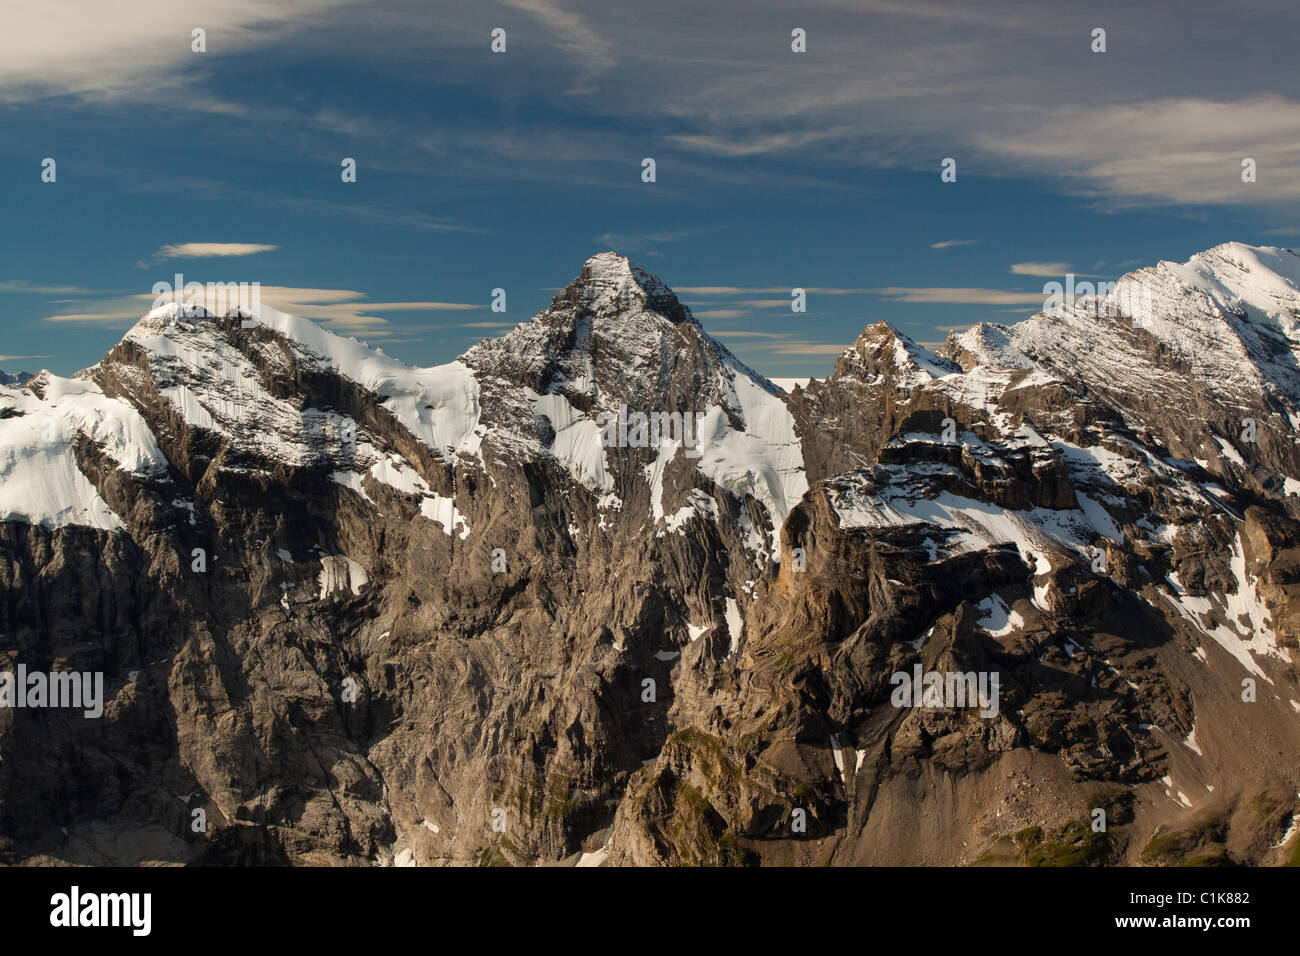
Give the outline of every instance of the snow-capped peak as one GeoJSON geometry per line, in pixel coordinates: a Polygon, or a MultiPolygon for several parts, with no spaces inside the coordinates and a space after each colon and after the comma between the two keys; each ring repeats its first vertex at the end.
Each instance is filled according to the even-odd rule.
{"type": "MultiPolygon", "coordinates": [[[[689,458],[696,470],[743,501],[749,495],[763,504],[772,523],[770,549],[757,530],[750,537],[756,551],[777,552],[779,524],[807,487],[799,441],[780,389],[745,365],[704,331],[665,283],[615,253],[603,253],[588,259],[577,279],[555,297],[548,308],[500,338],[486,340],[468,351],[462,359],[479,377],[494,413],[488,440],[546,453],[561,461],[579,483],[608,494],[620,471],[640,475],[643,463],[631,464],[602,446],[596,420],[603,414],[682,414],[699,420],[699,441],[689,458]]],[[[656,451],[656,462],[651,468],[652,516],[657,522],[679,506],[663,500],[663,468],[684,449],[668,442],[656,451]]]]}
{"type": "Polygon", "coordinates": [[[169,466],[144,418],[127,401],[107,396],[93,381],[63,378],[44,371],[33,382],[33,389],[0,388],[0,521],[20,520],[53,528],[73,524],[112,530],[124,525],[80,468],[77,447],[84,442],[94,446],[121,470],[135,475],[160,476],[169,466]]]}
{"type": "Polygon", "coordinates": [[[858,337],[852,348],[843,353],[837,363],[837,374],[846,374],[856,367],[860,376],[864,372],[872,376],[891,379],[899,388],[907,389],[960,372],[960,367],[951,361],[938,357],[882,320],[869,326],[858,337]]]}
{"type": "Polygon", "coordinates": [[[146,313],[141,321],[148,321],[154,323],[180,319],[193,320],[201,320],[215,318],[214,314],[208,311],[204,306],[191,302],[182,302],[172,301],[155,308],[146,313]]]}
{"type": "Polygon", "coordinates": [[[1140,378],[1149,384],[1165,376],[1191,376],[1201,389],[1227,406],[1241,408],[1253,406],[1262,392],[1285,398],[1295,409],[1300,403],[1300,257],[1286,249],[1228,242],[1191,257],[1186,263],[1165,262],[1121,276],[1110,293],[1096,300],[1097,308],[1080,308],[1041,313],[1006,330],[1010,342],[1020,354],[1069,370],[1103,388],[1112,383],[1137,387],[1140,378]],[[1159,355],[1146,353],[1151,338],[1159,343],[1159,355]]]}
{"type": "Polygon", "coordinates": [[[303,409],[267,389],[262,381],[267,369],[289,372],[284,353],[268,346],[267,331],[288,344],[296,365],[336,373],[379,397],[380,404],[426,445],[441,455],[476,455],[478,447],[478,386],[471,372],[459,362],[424,369],[408,366],[357,340],[336,335],[309,320],[262,304],[252,304],[218,318],[203,310],[178,312],[176,304],[168,304],[147,314],[123,339],[147,353],[158,381],[169,383],[161,390],[193,425],[232,434],[260,429],[263,437],[278,432],[286,455],[295,459],[303,430],[303,409]]]}
{"type": "Polygon", "coordinates": [[[564,303],[582,308],[595,314],[628,313],[640,311],[654,312],[673,322],[695,322],[688,311],[662,280],[638,267],[624,256],[611,251],[593,255],[585,262],[580,276],[556,297],[552,304],[564,303]]]}
{"type": "Polygon", "coordinates": [[[1010,369],[1032,368],[1035,364],[1014,347],[1004,325],[980,323],[959,333],[950,333],[942,351],[959,363],[967,373],[978,366],[992,366],[1010,369]]]}
{"type": "Polygon", "coordinates": [[[1204,294],[1228,309],[1236,310],[1243,306],[1252,317],[1289,318],[1288,326],[1293,330],[1300,305],[1300,257],[1290,249],[1279,247],[1256,247],[1237,242],[1227,242],[1192,256],[1184,265],[1162,260],[1155,269],[1172,276],[1186,287],[1204,294]]]}

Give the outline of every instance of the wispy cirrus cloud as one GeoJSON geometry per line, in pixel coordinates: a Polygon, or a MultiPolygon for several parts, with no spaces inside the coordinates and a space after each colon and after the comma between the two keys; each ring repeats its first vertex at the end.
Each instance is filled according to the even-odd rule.
{"type": "Polygon", "coordinates": [[[672,142],[695,151],[719,157],[735,158],[777,154],[801,149],[824,140],[841,139],[853,131],[849,126],[811,130],[798,133],[786,132],[760,133],[748,136],[738,135],[728,137],[710,134],[680,134],[669,137],[672,142]]]}
{"type": "MultiPolygon", "coordinates": [[[[394,163],[559,179],[584,162],[622,161],[640,142],[655,141],[702,159],[689,178],[730,176],[739,160],[806,160],[806,166],[779,170],[787,183],[801,177],[828,187],[844,185],[826,170],[929,168],[939,148],[988,176],[1033,175],[1060,190],[1081,190],[1119,203],[1257,203],[1300,198],[1300,99],[1257,91],[1276,87],[1272,65],[1290,53],[1291,19],[1286,3],[1242,1],[1249,15],[1238,16],[1221,4],[1188,0],[1179,45],[1165,43],[1167,14],[1160,3],[1122,10],[1123,52],[1088,55],[1088,23],[1075,14],[1045,15],[1019,0],[991,0],[976,14],[949,5],[869,0],[813,0],[804,6],[811,25],[808,54],[790,53],[788,12],[772,2],[700,4],[665,0],[650,43],[638,11],[592,0],[510,0],[487,4],[511,35],[508,55],[488,56],[484,13],[464,5],[396,0],[379,6],[334,0],[210,0],[198,11],[186,3],[152,0],[108,7],[96,0],[66,0],[58,5],[12,4],[0,42],[0,101],[71,92],[83,97],[161,101],[276,132],[275,143],[294,136],[298,153],[311,155],[341,136],[364,137],[394,163]],[[292,36],[304,56],[377,55],[410,66],[415,83],[475,83],[510,112],[510,123],[485,130],[481,124],[429,124],[401,111],[384,112],[345,98],[262,102],[217,87],[188,46],[189,31],[202,23],[213,54],[258,53],[292,36]],[[1202,78],[1181,68],[1190,50],[1215,76],[1218,99],[1204,97],[1202,78]],[[542,103],[533,120],[515,110],[524,76],[541,78],[527,94],[542,103]],[[1259,181],[1244,190],[1236,166],[1245,155],[1259,160],[1259,181]],[[1226,30],[1252,57],[1236,56],[1221,42],[1226,30]],[[636,130],[601,121],[631,118],[636,130]]],[[[743,172],[752,182],[774,172],[755,163],[743,172]]],[[[689,171],[680,154],[672,160],[679,180],[689,171]]],[[[426,219],[421,228],[458,228],[426,219]]],[[[944,240],[936,249],[972,241],[944,240]]]]}
{"type": "Polygon", "coordinates": [[[799,337],[792,333],[777,333],[746,330],[724,330],[710,332],[713,337],[737,340],[745,350],[762,352],[776,356],[815,356],[838,355],[852,346],[819,342],[799,337]]]}
{"type": "Polygon", "coordinates": [[[1051,169],[1075,183],[1075,189],[1119,205],[1160,204],[1212,205],[1265,203],[1300,198],[1300,101],[1271,93],[1213,100],[1196,97],[1149,98],[1121,104],[1064,106],[1041,110],[1038,125],[1020,132],[1003,131],[977,136],[979,147],[1023,169],[1051,169]],[[1243,182],[1243,160],[1254,160],[1256,181],[1243,182]]]}
{"type": "Polygon", "coordinates": [[[792,285],[784,287],[747,287],[725,286],[674,286],[674,290],[677,294],[708,296],[726,296],[781,293],[789,295],[794,288],[802,288],[809,294],[840,295],[865,294],[875,290],[863,288],[804,287],[792,285]]]}
{"type": "Polygon", "coordinates": [[[624,254],[634,252],[655,257],[663,256],[660,247],[668,244],[677,243],[711,230],[699,228],[666,230],[638,233],[628,233],[608,232],[596,237],[594,241],[600,247],[624,254]]]}
{"type": "Polygon", "coordinates": [[[93,0],[64,0],[58,4],[14,3],[5,8],[5,30],[0,33],[0,100],[19,99],[35,94],[73,94],[100,100],[157,94],[160,87],[179,82],[178,69],[197,55],[191,49],[191,31],[201,26],[209,36],[209,49],[250,49],[269,42],[342,4],[343,0],[210,0],[197,9],[194,5],[170,0],[135,0],[128,4],[106,4],[93,0]]]}
{"type": "Polygon", "coordinates": [[[363,332],[373,337],[383,337],[382,327],[387,326],[391,320],[378,313],[437,312],[459,312],[480,310],[485,306],[471,303],[427,301],[367,302],[365,293],[352,290],[334,290],[276,286],[263,286],[260,291],[262,301],[282,311],[318,321],[332,331],[363,332]]]}
{"type": "MultiPolygon", "coordinates": [[[[617,62],[616,45],[607,31],[602,30],[598,23],[554,0],[502,0],[507,6],[530,15],[550,30],[553,41],[581,68],[583,75],[587,80],[610,69],[617,62]]],[[[578,83],[570,89],[571,94],[590,90],[590,83],[578,83]]]]}
{"type": "Polygon", "coordinates": [[[807,342],[791,342],[774,345],[770,350],[774,355],[791,356],[817,356],[838,355],[851,348],[852,345],[834,344],[807,342]]]}
{"type": "Polygon", "coordinates": [[[435,232],[486,235],[492,233],[490,229],[465,224],[444,216],[434,216],[417,209],[378,203],[343,203],[308,197],[273,196],[266,199],[268,203],[279,207],[310,214],[345,217],[367,222],[435,232]]]}
{"type": "Polygon", "coordinates": [[[55,286],[34,284],[26,280],[0,280],[0,292],[11,293],[46,295],[73,295],[87,293],[91,291],[78,286],[55,286]]]}
{"type": "MultiPolygon", "coordinates": [[[[391,323],[384,313],[457,312],[472,311],[485,308],[480,304],[436,301],[416,301],[370,302],[365,293],[354,290],[267,285],[247,286],[237,290],[205,286],[202,295],[195,293],[186,297],[185,302],[200,305],[215,313],[253,304],[242,299],[256,295],[257,301],[288,313],[311,319],[336,332],[360,332],[372,337],[385,337],[392,334],[386,327],[391,323]]],[[[86,302],[84,310],[54,314],[44,317],[45,322],[114,326],[132,324],[151,308],[156,297],[150,292],[86,302]]]]}
{"type": "Polygon", "coordinates": [[[1042,292],[1022,292],[980,288],[942,287],[885,287],[873,291],[892,301],[912,303],[937,304],[964,304],[995,305],[1042,304],[1044,296],[1042,292]]]}
{"type": "Polygon", "coordinates": [[[950,239],[930,244],[930,249],[939,250],[956,247],[976,244],[978,240],[950,239]]]}
{"type": "Polygon", "coordinates": [[[110,309],[104,306],[91,311],[60,313],[43,317],[43,321],[57,323],[108,325],[129,325],[140,319],[146,309],[138,307],[110,309]]]}
{"type": "Polygon", "coordinates": [[[485,307],[479,304],[435,301],[368,302],[364,293],[347,290],[320,290],[273,286],[262,289],[263,300],[284,311],[318,321],[331,330],[343,332],[359,331],[375,338],[392,334],[381,329],[391,321],[379,313],[459,312],[476,311],[485,307]]]}

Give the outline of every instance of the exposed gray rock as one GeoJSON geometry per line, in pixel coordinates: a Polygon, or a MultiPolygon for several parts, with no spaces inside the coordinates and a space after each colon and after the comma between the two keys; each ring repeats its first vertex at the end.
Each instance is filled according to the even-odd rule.
{"type": "Polygon", "coordinates": [[[442,367],[417,370],[272,309],[220,316],[172,308],[151,313],[97,366],[73,381],[44,374],[0,398],[0,668],[103,671],[107,701],[98,721],[68,710],[0,710],[0,860],[87,863],[571,864],[1280,862],[1295,855],[1300,709],[1296,664],[1300,470],[1292,424],[1300,413],[1294,255],[1228,244],[1182,267],[1144,270],[1125,280],[1153,290],[1142,325],[1079,308],[1010,327],[978,326],[933,355],[881,323],[867,329],[829,375],[787,395],[715,342],[661,281],[611,253],[596,256],[542,314],[442,367]],[[894,705],[895,674],[998,675],[997,707],[894,705]],[[602,442],[601,426],[623,411],[698,418],[699,443],[602,442]]]}

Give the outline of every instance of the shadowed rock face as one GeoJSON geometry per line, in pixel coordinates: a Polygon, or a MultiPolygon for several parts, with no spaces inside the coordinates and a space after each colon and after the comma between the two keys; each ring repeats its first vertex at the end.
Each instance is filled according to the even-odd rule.
{"type": "Polygon", "coordinates": [[[866,329],[829,376],[787,395],[714,342],[663,283],[612,252],[593,257],[546,311],[447,365],[419,370],[270,308],[220,317],[172,307],[148,314],[99,365],[71,381],[44,373],[0,395],[0,669],[103,672],[105,713],[0,708],[0,860],[7,862],[437,864],[962,864],[1283,863],[1297,853],[1288,825],[1300,806],[1300,688],[1296,681],[1300,531],[1295,443],[1298,270],[1290,252],[1230,245],[1121,279],[1148,294],[1143,323],[1081,307],[1009,327],[977,326],[933,355],[881,323],[866,329]],[[597,417],[618,412],[699,416],[698,444],[603,439],[597,417]],[[997,676],[995,699],[900,697],[900,674],[997,676]]]}

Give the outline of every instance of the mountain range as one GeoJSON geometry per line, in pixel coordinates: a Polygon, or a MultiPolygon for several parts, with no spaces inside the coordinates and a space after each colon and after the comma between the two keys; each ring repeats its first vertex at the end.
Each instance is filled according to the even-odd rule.
{"type": "Polygon", "coordinates": [[[1013,325],[977,324],[932,352],[881,322],[865,329],[825,378],[782,387],[746,366],[709,334],[663,282],[615,253],[596,254],[540,314],[444,365],[419,369],[265,305],[215,315],[191,302],[147,313],[99,364],[69,379],[45,372],[0,384],[0,670],[103,672],[103,717],[68,710],[0,708],[0,862],[444,865],[1280,864],[1300,862],[1300,452],[1300,256],[1287,249],[1225,243],[1181,263],[1163,262],[1013,325]],[[920,693],[929,674],[980,676],[980,707],[920,693]]]}

